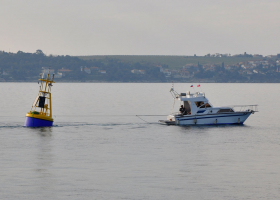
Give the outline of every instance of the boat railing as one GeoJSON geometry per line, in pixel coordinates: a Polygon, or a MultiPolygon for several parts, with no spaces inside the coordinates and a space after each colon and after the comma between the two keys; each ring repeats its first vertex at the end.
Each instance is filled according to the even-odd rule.
{"type": "Polygon", "coordinates": [[[193,94],[189,93],[187,93],[187,94],[183,96],[186,96],[188,98],[204,97],[205,97],[205,93],[203,92],[197,92],[193,94]]]}
{"type": "Polygon", "coordinates": [[[235,112],[240,112],[249,111],[258,112],[258,105],[232,105],[234,106],[229,106],[233,109],[234,109],[235,112]]]}
{"type": "Polygon", "coordinates": [[[174,112],[169,115],[171,115],[175,116],[176,115],[182,115],[182,113],[180,112],[174,112]]]}
{"type": "Polygon", "coordinates": [[[188,91],[185,93],[178,93],[173,89],[175,88],[171,88],[170,91],[171,94],[174,99],[186,98],[192,98],[201,97],[205,97],[205,93],[203,92],[198,92],[191,94],[190,91],[188,91]]]}
{"type": "MultiPolygon", "coordinates": [[[[174,112],[169,115],[171,115],[176,116],[174,115],[178,116],[176,115],[182,115],[182,113],[180,112],[174,112]]],[[[183,114],[186,115],[192,115],[190,114],[183,114]]]]}

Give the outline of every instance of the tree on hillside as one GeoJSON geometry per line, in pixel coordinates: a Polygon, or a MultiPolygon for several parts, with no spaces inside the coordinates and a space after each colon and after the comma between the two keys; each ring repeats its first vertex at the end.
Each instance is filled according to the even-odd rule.
{"type": "Polygon", "coordinates": [[[42,50],[38,49],[39,50],[36,50],[35,54],[40,55],[45,55],[42,50]]]}

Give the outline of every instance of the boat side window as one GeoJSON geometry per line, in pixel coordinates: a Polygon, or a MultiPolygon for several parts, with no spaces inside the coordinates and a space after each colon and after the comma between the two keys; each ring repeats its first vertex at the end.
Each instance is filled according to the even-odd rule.
{"type": "Polygon", "coordinates": [[[194,103],[197,105],[195,106],[199,107],[203,105],[205,103],[203,101],[199,101],[194,103]]]}
{"type": "Polygon", "coordinates": [[[229,112],[235,112],[231,109],[221,109],[216,113],[229,112]]]}

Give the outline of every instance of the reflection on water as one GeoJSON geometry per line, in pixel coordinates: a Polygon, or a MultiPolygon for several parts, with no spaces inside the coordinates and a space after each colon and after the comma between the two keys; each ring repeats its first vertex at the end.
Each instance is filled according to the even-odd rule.
{"type": "Polygon", "coordinates": [[[51,137],[52,135],[53,127],[41,127],[39,128],[34,128],[37,134],[43,137],[51,137]]]}
{"type": "Polygon", "coordinates": [[[36,162],[35,160],[36,164],[35,170],[37,178],[37,187],[39,187],[39,190],[49,191],[49,190],[53,189],[54,181],[54,176],[51,169],[53,166],[53,157],[54,157],[52,149],[53,147],[52,128],[53,127],[43,127],[41,128],[32,128],[32,131],[36,133],[39,137],[38,136],[37,141],[36,162]]]}

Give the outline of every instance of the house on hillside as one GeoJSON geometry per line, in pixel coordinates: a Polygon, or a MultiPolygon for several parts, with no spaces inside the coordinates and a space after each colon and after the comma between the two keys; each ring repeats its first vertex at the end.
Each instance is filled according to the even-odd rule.
{"type": "Polygon", "coordinates": [[[54,73],[54,78],[62,78],[62,73],[57,72],[56,74],[54,69],[53,69],[42,67],[42,74],[41,72],[40,76],[43,75],[45,76],[42,78],[46,78],[48,73],[50,77],[51,79],[54,73]]]}
{"type": "Polygon", "coordinates": [[[104,74],[106,74],[106,71],[104,70],[99,70],[99,73],[104,74]]]}
{"type": "Polygon", "coordinates": [[[253,70],[254,73],[260,73],[256,70],[253,70]]]}
{"type": "Polygon", "coordinates": [[[62,73],[59,73],[59,72],[55,74],[54,78],[62,78],[62,73]]]}
{"type": "Polygon", "coordinates": [[[84,68],[84,72],[88,73],[86,74],[91,74],[91,69],[89,68],[84,68]]]}
{"type": "Polygon", "coordinates": [[[59,69],[58,72],[63,74],[62,75],[62,76],[66,76],[66,74],[72,72],[72,70],[67,69],[63,68],[61,69],[59,69]]]}
{"type": "Polygon", "coordinates": [[[145,74],[145,70],[143,70],[133,69],[132,71],[131,69],[131,73],[136,74],[145,74]]]}
{"type": "Polygon", "coordinates": [[[100,70],[99,69],[98,67],[93,67],[95,66],[89,68],[96,71],[100,70]]]}
{"type": "Polygon", "coordinates": [[[50,74],[50,75],[54,74],[54,69],[53,69],[42,67],[42,73],[46,74],[50,74]]]}
{"type": "Polygon", "coordinates": [[[223,68],[226,68],[224,69],[229,71],[233,69],[233,67],[228,65],[227,65],[223,68]]]}
{"type": "Polygon", "coordinates": [[[172,73],[170,70],[166,69],[162,72],[165,74],[165,77],[170,77],[172,73]]]}
{"type": "Polygon", "coordinates": [[[269,56],[265,56],[268,58],[277,58],[277,55],[267,55],[269,56]]]}
{"type": "Polygon", "coordinates": [[[215,71],[216,66],[214,65],[203,65],[203,69],[206,71],[215,71]]]}
{"type": "Polygon", "coordinates": [[[136,74],[138,73],[138,70],[137,69],[133,69],[132,71],[131,69],[131,73],[136,74]]]}
{"type": "Polygon", "coordinates": [[[155,67],[158,67],[161,73],[165,72],[164,71],[164,68],[160,65],[156,65],[155,67]]]}

